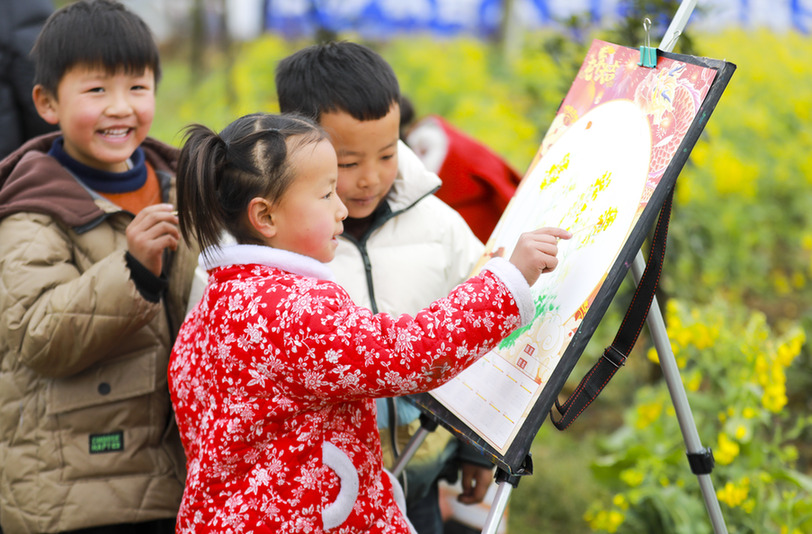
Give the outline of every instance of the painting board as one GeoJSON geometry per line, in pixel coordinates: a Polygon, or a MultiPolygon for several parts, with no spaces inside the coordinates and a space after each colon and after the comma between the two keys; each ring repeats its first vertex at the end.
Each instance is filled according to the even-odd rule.
{"type": "Polygon", "coordinates": [[[514,333],[457,378],[431,392],[414,397],[417,404],[434,419],[479,449],[500,467],[513,474],[521,470],[533,440],[632,263],[736,67],[732,63],[659,51],[656,68],[639,67],[640,51],[596,39],[591,46],[534,159],[486,245],[474,275],[495,252],[509,257],[520,233],[544,226],[562,227],[574,233],[572,239],[559,242],[559,264],[556,270],[539,278],[531,289],[536,304],[536,320],[514,333]]]}

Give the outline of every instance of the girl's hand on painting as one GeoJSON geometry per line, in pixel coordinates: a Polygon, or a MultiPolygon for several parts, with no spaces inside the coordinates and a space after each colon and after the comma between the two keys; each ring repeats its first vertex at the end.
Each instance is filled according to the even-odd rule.
{"type": "Polygon", "coordinates": [[[569,231],[559,228],[545,227],[521,234],[510,258],[510,262],[516,266],[525,278],[530,286],[533,286],[541,274],[553,271],[558,264],[558,240],[563,239],[569,239],[573,236],[569,231]]]}

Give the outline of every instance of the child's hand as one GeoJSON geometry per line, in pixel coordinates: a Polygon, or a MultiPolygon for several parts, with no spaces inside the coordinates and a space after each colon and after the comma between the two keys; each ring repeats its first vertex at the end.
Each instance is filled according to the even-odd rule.
{"type": "Polygon", "coordinates": [[[166,247],[176,251],[180,237],[178,226],[178,218],[173,212],[174,207],[170,204],[157,204],[143,209],[126,228],[126,235],[130,254],[154,274],[160,278],[162,269],[163,253],[166,247]]]}
{"type": "Polygon", "coordinates": [[[559,228],[547,227],[524,233],[520,236],[512,254],[510,260],[522,273],[530,286],[533,286],[541,274],[554,270],[558,263],[557,255],[558,251],[557,243],[559,239],[569,239],[573,236],[569,231],[559,228]]]}

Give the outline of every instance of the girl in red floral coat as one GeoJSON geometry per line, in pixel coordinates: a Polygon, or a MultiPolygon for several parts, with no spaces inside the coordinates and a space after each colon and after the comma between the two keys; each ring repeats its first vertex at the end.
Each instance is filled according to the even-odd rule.
{"type": "Polygon", "coordinates": [[[400,488],[383,468],[373,399],[428,391],[451,379],[514,330],[532,319],[534,311],[529,289],[540,274],[556,268],[557,239],[571,236],[562,229],[542,229],[522,235],[509,261],[496,257],[477,275],[414,316],[377,315],[355,305],[324,264],[332,259],[347,211],[336,194],[337,156],[325,133],[311,121],[299,117],[258,114],[241,117],[218,134],[202,126],[190,126],[178,165],[179,227],[186,238],[194,236],[205,250],[200,259],[210,275],[206,292],[183,324],[173,350],[169,370],[170,389],[187,457],[188,476],[177,525],[178,532],[285,533],[407,533],[413,530],[396,502],[400,488]],[[233,235],[238,245],[217,246],[223,231],[233,235]]]}

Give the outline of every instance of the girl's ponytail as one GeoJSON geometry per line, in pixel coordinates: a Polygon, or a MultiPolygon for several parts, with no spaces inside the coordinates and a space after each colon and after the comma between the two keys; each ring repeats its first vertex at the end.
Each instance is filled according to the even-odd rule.
{"type": "Polygon", "coordinates": [[[186,128],[184,145],[181,150],[178,163],[177,182],[178,206],[180,230],[185,239],[190,240],[193,236],[203,249],[218,243],[226,223],[223,219],[223,213],[218,193],[219,179],[227,162],[227,146],[220,136],[203,125],[195,124],[186,128]]]}

